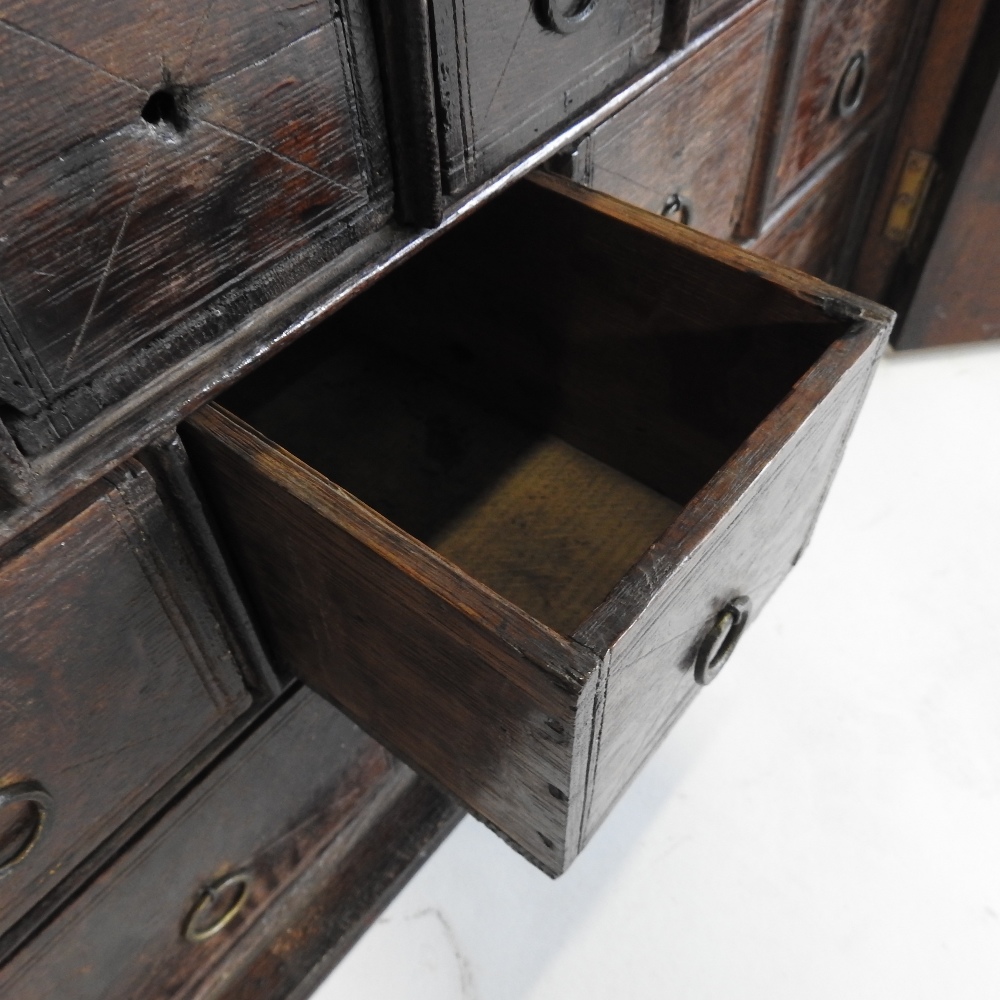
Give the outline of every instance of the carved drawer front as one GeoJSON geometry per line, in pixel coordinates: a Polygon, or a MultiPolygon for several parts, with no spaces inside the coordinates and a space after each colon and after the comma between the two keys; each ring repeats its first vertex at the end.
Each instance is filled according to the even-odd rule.
{"type": "Polygon", "coordinates": [[[361,0],[332,5],[322,0],[155,0],[143,3],[9,0],[0,12],[0,46],[4,64],[0,106],[0,343],[1,400],[14,409],[9,429],[26,455],[37,455],[164,370],[222,334],[252,309],[388,216],[389,189],[370,34],[361,0]]]}
{"type": "Polygon", "coordinates": [[[335,837],[351,840],[350,822],[366,802],[375,809],[381,798],[394,795],[410,772],[327,703],[310,692],[299,692],[171,809],[0,973],[0,993],[26,1000],[139,1000],[201,996],[220,960],[251,931],[259,916],[335,837]]]}
{"type": "Polygon", "coordinates": [[[798,26],[782,115],[778,125],[778,140],[769,203],[774,206],[804,180],[808,172],[844,142],[845,138],[882,106],[889,94],[910,25],[913,5],[909,0],[806,0],[798,26]]]}
{"type": "Polygon", "coordinates": [[[536,3],[487,0],[448,0],[431,4],[433,24],[445,190],[455,194],[488,178],[585,106],[639,70],[659,47],[663,23],[664,0],[542,0],[536,3]]]}
{"type": "Polygon", "coordinates": [[[116,486],[106,481],[78,498],[46,535],[4,559],[0,575],[0,930],[15,921],[157,795],[250,704],[251,698],[200,583],[148,473],[135,464],[118,475],[116,486]]]}
{"type": "Polygon", "coordinates": [[[732,234],[746,185],[767,74],[775,9],[773,1],[759,5],[705,47],[695,50],[674,71],[585,138],[574,150],[555,159],[555,168],[582,183],[715,236],[727,238],[732,234]]]}
{"type": "Polygon", "coordinates": [[[323,329],[249,379],[189,422],[188,441],[276,656],[286,667],[335,700],[365,728],[447,787],[549,873],[562,872],[700,685],[715,676],[737,639],[802,551],[882,345],[892,314],[703,235],[561,179],[543,176],[499,197],[341,311],[323,329]]]}
{"type": "Polygon", "coordinates": [[[847,243],[848,232],[857,217],[857,195],[862,186],[871,155],[873,143],[871,135],[861,135],[814,178],[801,193],[784,205],[766,224],[762,236],[755,241],[752,248],[758,254],[802,270],[828,281],[847,280],[840,258],[847,243]]]}

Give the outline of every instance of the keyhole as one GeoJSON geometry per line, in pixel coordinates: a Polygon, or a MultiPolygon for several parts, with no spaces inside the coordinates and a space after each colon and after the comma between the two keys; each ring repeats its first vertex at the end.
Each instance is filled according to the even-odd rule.
{"type": "Polygon", "coordinates": [[[145,103],[141,111],[141,115],[144,120],[154,125],[166,124],[178,132],[182,131],[186,123],[175,93],[168,89],[159,89],[151,94],[145,103]]]}

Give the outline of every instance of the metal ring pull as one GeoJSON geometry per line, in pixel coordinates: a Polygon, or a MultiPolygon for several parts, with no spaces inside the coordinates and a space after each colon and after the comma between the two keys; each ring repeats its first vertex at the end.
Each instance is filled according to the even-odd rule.
{"type": "Polygon", "coordinates": [[[234,920],[244,907],[249,897],[252,874],[246,870],[227,875],[204,888],[198,901],[192,909],[184,923],[183,934],[186,940],[196,943],[208,940],[219,933],[234,920]],[[202,925],[200,921],[210,917],[213,909],[229,890],[236,888],[236,894],[222,912],[202,925]]]}
{"type": "Polygon", "coordinates": [[[690,201],[680,194],[675,192],[667,200],[660,213],[663,217],[670,218],[684,225],[690,225],[692,214],[692,207],[690,201]]]}
{"type": "Polygon", "coordinates": [[[543,21],[546,26],[562,34],[571,34],[580,28],[590,18],[597,6],[598,0],[577,0],[572,11],[564,14],[557,6],[558,0],[543,0],[543,21]]]}
{"type": "Polygon", "coordinates": [[[718,615],[700,644],[696,658],[694,676],[698,684],[707,685],[716,677],[731,655],[748,621],[751,607],[750,598],[741,595],[731,600],[718,615]]]}
{"type": "Polygon", "coordinates": [[[866,88],[868,64],[866,52],[859,50],[850,57],[843,72],[837,88],[835,105],[837,113],[841,118],[850,118],[862,104],[866,88]]]}
{"type": "Polygon", "coordinates": [[[38,781],[26,781],[0,788],[0,810],[9,805],[20,803],[27,803],[33,806],[33,818],[30,826],[22,837],[12,856],[0,863],[0,878],[7,876],[22,863],[38,843],[52,822],[54,807],[53,799],[38,781]]]}

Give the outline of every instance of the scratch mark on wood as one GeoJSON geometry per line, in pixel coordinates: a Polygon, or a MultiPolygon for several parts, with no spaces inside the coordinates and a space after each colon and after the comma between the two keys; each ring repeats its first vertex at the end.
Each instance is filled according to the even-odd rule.
{"type": "Polygon", "coordinates": [[[514,42],[511,48],[486,110],[486,117],[488,118],[515,51],[520,42],[525,26],[532,12],[530,5],[527,8],[514,42]]]}
{"type": "Polygon", "coordinates": [[[230,137],[248,144],[254,148],[266,153],[319,179],[345,193],[351,195],[357,193],[346,185],[327,175],[269,147],[257,142],[214,121],[191,116],[191,120],[217,130],[230,137]]]}
{"type": "Polygon", "coordinates": [[[116,74],[65,47],[40,36],[9,21],[5,18],[0,17],[0,25],[11,31],[45,47],[51,48],[61,54],[74,60],[107,77],[145,94],[147,90],[136,82],[116,74]]]}
{"type": "Polygon", "coordinates": [[[202,17],[189,43],[184,61],[177,72],[177,77],[181,79],[190,62],[192,55],[195,53],[197,44],[200,40],[210,14],[215,5],[216,0],[208,0],[204,8],[202,17]]]}
{"type": "Polygon", "coordinates": [[[89,324],[105,286],[115,257],[123,239],[125,231],[130,220],[136,203],[142,191],[149,167],[150,157],[148,157],[136,185],[134,193],[127,206],[121,223],[93,297],[84,318],[80,329],[68,354],[60,377],[65,380],[77,352],[82,343],[89,324]]]}

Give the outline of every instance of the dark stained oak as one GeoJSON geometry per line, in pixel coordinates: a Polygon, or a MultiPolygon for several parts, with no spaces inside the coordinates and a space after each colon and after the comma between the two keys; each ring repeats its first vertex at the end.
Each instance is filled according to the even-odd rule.
{"type": "Polygon", "coordinates": [[[242,990],[254,990],[253,971],[260,969],[280,984],[284,975],[304,975],[357,928],[336,925],[336,918],[371,919],[372,909],[385,900],[390,872],[402,881],[419,855],[455,822],[456,810],[319,697],[301,690],[286,702],[95,881],[94,885],[0,971],[0,991],[19,1000],[125,1000],[232,995],[244,966],[242,990]],[[205,903],[205,888],[235,874],[245,876],[245,898],[226,926],[200,940],[191,940],[190,928],[205,933],[238,903],[238,892],[222,892],[215,904],[205,903]],[[354,866],[374,884],[331,899],[327,881],[337,877],[352,886],[354,866]],[[276,933],[276,914],[319,922],[298,925],[304,942],[276,933]],[[293,969],[280,968],[283,950],[293,969]],[[295,885],[305,875],[310,884],[295,885]]]}
{"type": "MultiPolygon", "coordinates": [[[[603,0],[576,26],[577,0],[175,0],[10,0],[0,12],[0,587],[1,780],[27,795],[0,807],[0,869],[29,839],[39,802],[54,802],[40,841],[0,884],[0,995],[18,1000],[304,998],[462,814],[446,787],[552,875],[570,862],[698,689],[696,654],[731,601],[747,595],[752,619],[807,543],[883,340],[889,314],[805,277],[557,180],[500,193],[561,149],[576,147],[570,175],[607,192],[826,277],[845,279],[932,11],[934,28],[898,143],[939,142],[981,0],[603,0]],[[221,933],[198,945],[181,934],[207,884],[252,868],[248,905],[221,933]],[[207,518],[174,427],[225,388],[224,408],[205,408],[185,430],[214,509],[207,518]],[[870,57],[858,107],[832,115],[846,64],[862,49],[870,57]],[[435,783],[415,774],[314,695],[287,689],[298,674],[435,783]]],[[[870,236],[857,288],[883,287],[899,251],[870,236]]],[[[977,258],[956,304],[983,326],[977,303],[987,266],[977,258]]]]}
{"type": "Polygon", "coordinates": [[[391,793],[359,801],[344,834],[336,837],[228,952],[192,1000],[242,1000],[246,997],[303,1000],[314,990],[450,832],[465,813],[454,800],[410,771],[401,780],[397,769],[389,780],[391,793]]]}
{"type": "Polygon", "coordinates": [[[912,22],[913,0],[798,0],[802,7],[795,26],[796,38],[791,71],[784,95],[768,203],[774,206],[803,181],[808,172],[839,146],[860,125],[885,102],[898,72],[912,22]]]}
{"type": "Polygon", "coordinates": [[[697,47],[668,75],[586,137],[569,157],[561,157],[562,172],[576,181],[721,238],[731,236],[742,205],[768,71],[776,7],[775,3],[758,4],[703,47],[697,47]]]}
{"type": "Polygon", "coordinates": [[[599,97],[606,95],[649,62],[660,45],[664,13],[664,0],[600,0],[575,31],[554,30],[544,13],[548,6],[562,14],[580,6],[569,0],[541,0],[537,3],[496,3],[491,0],[453,0],[432,5],[443,174],[446,193],[458,194],[488,178],[599,97]]]}
{"type": "Polygon", "coordinates": [[[326,2],[182,0],[144,4],[66,0],[43,4],[14,0],[0,11],[5,83],[0,94],[0,323],[16,392],[0,390],[8,428],[24,456],[38,456],[189,354],[222,335],[243,317],[388,217],[391,190],[372,36],[365,5],[352,0],[334,9],[326,2]]]}
{"type": "MultiPolygon", "coordinates": [[[[41,537],[23,536],[0,552],[0,731],[3,735],[0,790],[24,782],[37,782],[51,798],[51,809],[37,844],[0,882],[0,934],[66,878],[95,863],[92,854],[125,824],[133,829],[154,798],[188,777],[196,760],[251,704],[251,693],[210,597],[172,516],[157,494],[151,475],[132,462],[111,481],[96,485],[46,526],[41,537]]],[[[18,840],[11,828],[29,818],[10,805],[0,811],[0,839],[18,840]]]]}
{"type": "Polygon", "coordinates": [[[694,232],[567,182],[543,176],[496,201],[350,306],[308,341],[224,399],[249,424],[214,406],[188,422],[187,439],[278,663],[335,700],[365,728],[438,781],[552,875],[563,871],[693,693],[692,662],[703,635],[728,600],[745,593],[757,610],[797,558],[805,543],[889,327],[892,314],[694,232]],[[550,535],[558,560],[605,581],[585,602],[557,567],[546,574],[520,550],[520,533],[550,535]],[[650,535],[618,563],[616,525],[649,496],[650,535]],[[638,694],[631,678],[654,676],[638,694]],[[591,502],[606,513],[588,522],[591,502]]]}
{"type": "Polygon", "coordinates": [[[849,271],[843,259],[848,236],[856,217],[856,202],[872,158],[873,134],[862,133],[817,174],[804,188],[779,209],[767,223],[761,236],[748,245],[754,252],[834,283],[843,283],[849,271]]]}

